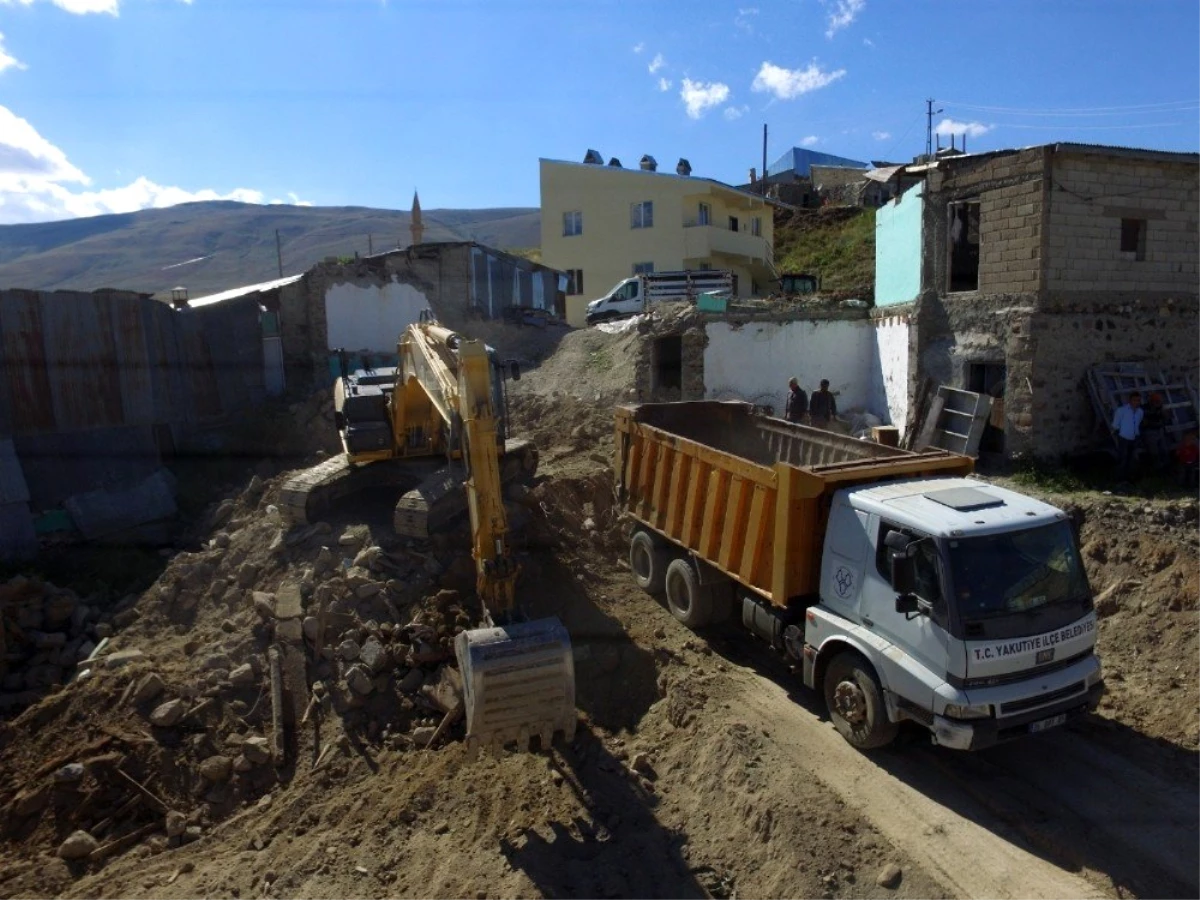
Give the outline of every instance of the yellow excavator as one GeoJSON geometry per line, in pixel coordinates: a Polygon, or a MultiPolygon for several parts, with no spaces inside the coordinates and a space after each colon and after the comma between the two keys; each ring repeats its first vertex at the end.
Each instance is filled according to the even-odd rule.
{"type": "MultiPolygon", "coordinates": [[[[280,508],[294,524],[311,521],[341,497],[380,486],[416,485],[402,495],[395,508],[394,525],[398,533],[423,539],[465,509],[469,513],[477,590],[484,612],[482,627],[459,633],[454,648],[462,676],[469,751],[515,742],[524,748],[535,735],[547,749],[556,731],[571,740],[576,723],[573,657],[568,632],[556,617],[527,621],[515,597],[520,568],[508,546],[508,524],[502,496],[503,482],[535,471],[538,454],[530,442],[507,439],[504,397],[505,368],[481,341],[467,339],[441,326],[428,313],[404,331],[398,345],[398,367],[347,373],[345,365],[334,389],[335,420],[345,453],[290,478],[282,488],[280,508]]],[[[506,370],[520,377],[514,364],[506,370]]]]}

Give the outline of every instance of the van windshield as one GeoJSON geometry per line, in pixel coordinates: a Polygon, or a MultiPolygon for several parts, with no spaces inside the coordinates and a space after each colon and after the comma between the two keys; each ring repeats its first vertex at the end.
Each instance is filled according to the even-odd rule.
{"type": "Polygon", "coordinates": [[[1065,602],[1076,602],[1086,597],[1090,589],[1069,524],[1063,521],[1049,525],[1026,530],[975,538],[951,540],[948,544],[952,590],[961,617],[968,621],[1002,616],[1065,602]]]}

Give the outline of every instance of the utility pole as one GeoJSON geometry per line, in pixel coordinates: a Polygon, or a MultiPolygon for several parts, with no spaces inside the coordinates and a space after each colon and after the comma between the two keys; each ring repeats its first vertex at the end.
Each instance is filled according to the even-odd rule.
{"type": "Polygon", "coordinates": [[[933,151],[932,134],[932,119],[933,115],[942,113],[944,109],[933,110],[933,106],[934,100],[931,98],[926,100],[927,106],[927,130],[926,157],[931,156],[933,151]]]}
{"type": "Polygon", "coordinates": [[[368,235],[368,256],[373,255],[373,236],[370,232],[368,235]]]}
{"type": "Polygon", "coordinates": [[[280,234],[277,228],[275,232],[277,248],[277,257],[279,278],[283,278],[283,271],[282,258],[280,234]]]}
{"type": "Polygon", "coordinates": [[[762,168],[762,175],[760,180],[761,188],[761,193],[765,199],[767,191],[767,185],[766,181],[767,175],[767,152],[768,126],[764,122],[763,131],[763,145],[762,168]]]}

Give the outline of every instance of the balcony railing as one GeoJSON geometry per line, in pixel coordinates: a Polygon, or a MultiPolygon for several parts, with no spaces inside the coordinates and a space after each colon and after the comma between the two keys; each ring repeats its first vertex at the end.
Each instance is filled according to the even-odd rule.
{"type": "Polygon", "coordinates": [[[772,247],[765,238],[745,231],[737,231],[708,224],[703,224],[698,220],[684,220],[684,230],[685,258],[704,258],[714,254],[727,254],[761,261],[769,268],[774,269],[772,247]]]}

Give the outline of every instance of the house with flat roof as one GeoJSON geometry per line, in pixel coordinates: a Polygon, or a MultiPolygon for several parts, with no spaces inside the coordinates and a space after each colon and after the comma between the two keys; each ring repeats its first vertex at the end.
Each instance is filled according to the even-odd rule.
{"type": "Polygon", "coordinates": [[[584,326],[586,303],[604,294],[621,280],[640,273],[711,269],[732,271],[735,295],[745,297],[769,294],[777,275],[773,259],[773,208],[770,200],[712,179],[692,176],[689,161],[681,159],[673,172],[660,172],[653,156],[643,156],[636,168],[624,167],[615,157],[606,165],[599,154],[590,150],[584,163],[540,159],[541,248],[543,264],[567,273],[566,319],[573,325],[584,326]]]}

